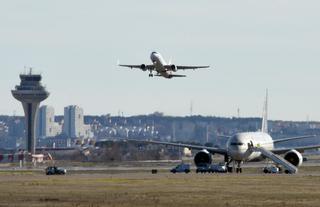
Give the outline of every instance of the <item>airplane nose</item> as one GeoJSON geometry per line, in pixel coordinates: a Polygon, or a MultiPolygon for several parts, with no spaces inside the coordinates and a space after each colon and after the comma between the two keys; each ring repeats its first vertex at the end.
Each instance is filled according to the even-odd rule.
{"type": "Polygon", "coordinates": [[[157,58],[156,57],[157,52],[156,54],[156,52],[152,52],[150,56],[150,60],[151,58],[152,62],[155,62],[157,58]]]}

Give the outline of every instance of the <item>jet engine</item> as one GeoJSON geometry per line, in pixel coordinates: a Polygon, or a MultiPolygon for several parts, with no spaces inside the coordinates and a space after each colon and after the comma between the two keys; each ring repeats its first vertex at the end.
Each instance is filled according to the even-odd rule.
{"type": "Polygon", "coordinates": [[[202,165],[205,164],[211,164],[212,162],[212,154],[206,150],[202,150],[200,151],[195,155],[194,160],[195,165],[198,166],[202,164],[202,165]]]}
{"type": "Polygon", "coordinates": [[[284,159],[286,160],[295,166],[298,167],[302,164],[303,160],[302,154],[295,150],[291,150],[286,153],[285,152],[284,159]]]}
{"type": "Polygon", "coordinates": [[[141,64],[140,68],[144,71],[148,70],[147,69],[145,64],[141,64]]]}
{"type": "Polygon", "coordinates": [[[176,66],[172,64],[170,67],[173,72],[176,72],[178,70],[176,66]]]}

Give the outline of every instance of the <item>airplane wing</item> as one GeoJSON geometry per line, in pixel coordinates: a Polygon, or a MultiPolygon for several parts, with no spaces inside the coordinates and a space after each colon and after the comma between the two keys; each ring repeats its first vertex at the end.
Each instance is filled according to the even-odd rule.
{"type": "Polygon", "coordinates": [[[310,145],[308,146],[295,147],[287,148],[278,148],[271,150],[273,153],[278,154],[282,154],[287,152],[293,149],[299,151],[297,152],[303,153],[305,150],[316,149],[320,148],[320,145],[310,145]]]}
{"type": "Polygon", "coordinates": [[[176,65],[177,69],[182,70],[191,69],[195,70],[194,69],[209,68],[209,66],[177,66],[176,65]]]}
{"type": "Polygon", "coordinates": [[[57,148],[49,147],[38,147],[37,146],[36,151],[65,151],[78,149],[80,148],[72,147],[61,147],[57,148]]]}
{"type": "MultiPolygon", "coordinates": [[[[179,70],[181,70],[194,69],[192,70],[204,68],[208,68],[211,66],[174,66],[179,70]]],[[[172,65],[165,65],[164,67],[167,69],[171,70],[172,69],[172,65]]]]}
{"type": "Polygon", "coordinates": [[[314,137],[316,137],[316,135],[303,135],[305,136],[301,136],[293,137],[285,138],[274,140],[273,139],[273,143],[279,143],[293,140],[302,139],[314,137]]]}
{"type": "Polygon", "coordinates": [[[219,134],[216,136],[220,137],[225,138],[231,138],[233,136],[219,134]]]}
{"type": "Polygon", "coordinates": [[[155,66],[154,68],[154,65],[147,65],[143,64],[137,65],[130,65],[122,64],[118,64],[118,66],[132,68],[130,69],[135,68],[137,68],[143,70],[154,70],[155,66]]]}
{"type": "Polygon", "coordinates": [[[127,139],[125,140],[127,141],[140,142],[150,144],[154,144],[170,146],[183,147],[191,149],[200,150],[204,150],[204,149],[210,152],[211,153],[213,153],[225,155],[227,154],[227,150],[225,149],[220,148],[210,147],[199,145],[183,144],[179,143],[165,142],[159,141],[145,140],[127,139]]]}

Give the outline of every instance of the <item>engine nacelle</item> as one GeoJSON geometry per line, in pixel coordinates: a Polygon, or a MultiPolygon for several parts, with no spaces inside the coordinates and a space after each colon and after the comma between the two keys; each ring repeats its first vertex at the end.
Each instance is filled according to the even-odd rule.
{"type": "Polygon", "coordinates": [[[145,64],[141,64],[140,68],[142,69],[140,70],[146,71],[147,69],[145,64]]]}
{"type": "Polygon", "coordinates": [[[200,151],[195,155],[194,160],[195,165],[197,166],[205,164],[211,164],[212,162],[212,154],[206,150],[202,150],[200,151]]]}
{"type": "Polygon", "coordinates": [[[173,72],[176,72],[178,70],[176,66],[172,64],[170,67],[173,72]]]}
{"type": "Polygon", "coordinates": [[[295,166],[298,167],[302,164],[303,160],[302,154],[295,150],[291,150],[286,153],[285,152],[284,159],[286,160],[295,166]]]}

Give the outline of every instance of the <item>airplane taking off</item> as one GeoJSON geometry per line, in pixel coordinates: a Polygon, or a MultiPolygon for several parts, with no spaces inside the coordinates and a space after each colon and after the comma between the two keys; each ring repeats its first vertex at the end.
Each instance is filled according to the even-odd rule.
{"type": "Polygon", "coordinates": [[[297,173],[298,169],[297,168],[303,163],[303,158],[301,154],[304,150],[320,148],[320,145],[316,145],[287,148],[275,148],[274,144],[294,140],[302,139],[311,137],[315,137],[315,135],[300,136],[296,137],[285,138],[274,140],[272,138],[268,133],[267,118],[267,112],[268,94],[267,92],[264,108],[264,114],[263,114],[261,131],[257,132],[248,132],[238,133],[232,136],[222,136],[229,138],[226,144],[226,148],[209,147],[198,145],[193,145],[158,141],[138,140],[132,140],[132,141],[172,146],[183,147],[191,149],[200,150],[194,157],[194,161],[197,166],[205,164],[212,164],[212,155],[217,154],[225,155],[225,160],[228,171],[232,173],[232,167],[229,166],[232,161],[237,163],[236,173],[242,173],[241,163],[248,161],[256,161],[268,158],[278,165],[282,165],[287,173],[297,173]],[[283,158],[277,154],[284,154],[283,158]]]}
{"type": "Polygon", "coordinates": [[[153,71],[157,72],[156,73],[155,76],[161,76],[166,78],[181,77],[186,77],[186,75],[173,74],[173,72],[177,72],[179,70],[194,69],[192,70],[203,68],[209,68],[209,66],[180,66],[172,64],[171,63],[167,64],[159,52],[152,52],[150,56],[150,58],[153,64],[149,65],[144,64],[138,65],[128,65],[118,64],[118,66],[133,68],[137,68],[142,70],[145,71],[149,71],[149,77],[153,77],[154,76],[153,71]]]}

